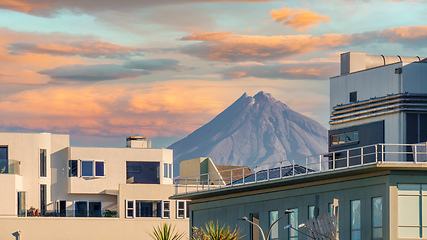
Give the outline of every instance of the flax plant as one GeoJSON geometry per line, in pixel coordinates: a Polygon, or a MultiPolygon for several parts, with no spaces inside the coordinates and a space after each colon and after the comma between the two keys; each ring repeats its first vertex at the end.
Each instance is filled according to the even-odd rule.
{"type": "Polygon", "coordinates": [[[169,224],[163,223],[165,224],[155,227],[153,227],[153,231],[148,233],[153,240],[180,240],[184,237],[185,233],[183,232],[178,232],[175,228],[175,226],[172,228],[171,224],[169,224]]]}
{"type": "Polygon", "coordinates": [[[225,225],[218,222],[216,222],[216,224],[212,221],[211,221],[207,223],[206,222],[205,229],[201,228],[193,227],[193,234],[192,239],[195,240],[238,240],[242,238],[244,237],[240,235],[240,230],[236,229],[232,230],[231,229],[230,227],[225,225]]]}

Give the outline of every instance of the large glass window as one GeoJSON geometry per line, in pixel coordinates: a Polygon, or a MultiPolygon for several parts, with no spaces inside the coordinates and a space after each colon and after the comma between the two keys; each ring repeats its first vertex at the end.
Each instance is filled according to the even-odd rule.
{"type": "Polygon", "coordinates": [[[47,150],[45,149],[40,149],[40,177],[46,177],[47,163],[47,150]]]}
{"type": "Polygon", "coordinates": [[[26,215],[26,196],[25,192],[21,191],[22,192],[17,192],[17,201],[18,205],[17,208],[17,216],[20,217],[25,217],[26,215]]]}
{"type": "MultiPolygon", "coordinates": [[[[278,211],[270,211],[269,214],[269,225],[271,226],[278,218],[278,211]]],[[[278,239],[278,225],[277,223],[271,228],[270,239],[278,239]]]]}
{"type": "MultiPolygon", "coordinates": [[[[81,176],[84,177],[101,177],[105,176],[105,172],[104,171],[105,167],[105,163],[104,161],[88,160],[81,160],[81,176]]],[[[76,176],[77,174],[77,169],[75,172],[76,176]]],[[[74,160],[69,160],[72,161],[76,161],[74,160]]],[[[70,170],[71,172],[71,167],[70,170]]]]}
{"type": "Polygon", "coordinates": [[[361,204],[360,200],[354,200],[352,201],[351,202],[351,240],[360,240],[361,238],[361,213],[360,204],[361,204]]]}
{"type": "Polygon", "coordinates": [[[160,182],[159,174],[160,168],[160,163],[158,162],[126,162],[127,176],[126,175],[127,180],[127,183],[131,183],[152,184],[159,184],[160,182]]]}
{"type": "Polygon", "coordinates": [[[0,174],[5,173],[3,174],[8,173],[8,147],[6,146],[0,146],[0,174]]]}
{"type": "Polygon", "coordinates": [[[87,201],[76,201],[75,204],[75,217],[87,217],[87,210],[88,204],[87,206],[87,201]]]}
{"type": "Polygon", "coordinates": [[[372,213],[372,236],[373,240],[381,240],[383,239],[382,234],[382,197],[375,197],[377,198],[372,198],[372,207],[371,205],[372,213]]]}
{"type": "Polygon", "coordinates": [[[81,174],[83,177],[87,177],[94,176],[93,173],[93,161],[81,161],[81,174]]]}
{"type": "Polygon", "coordinates": [[[102,217],[102,206],[101,202],[89,202],[89,217],[102,217]]]}
{"type": "Polygon", "coordinates": [[[136,200],[135,203],[135,217],[160,217],[162,216],[161,211],[161,201],[144,201],[136,200]]]}
{"type": "Polygon", "coordinates": [[[40,187],[40,213],[43,217],[44,216],[46,212],[47,202],[47,185],[45,184],[41,184],[40,187]]]}
{"type": "MultiPolygon", "coordinates": [[[[288,209],[294,212],[288,214],[289,222],[293,228],[297,228],[298,226],[298,209],[297,208],[293,209],[288,209]]],[[[295,230],[289,227],[288,232],[289,239],[298,239],[298,231],[295,230]]]]}
{"type": "Polygon", "coordinates": [[[398,184],[398,213],[399,237],[404,237],[423,238],[427,237],[427,211],[424,210],[427,209],[427,184],[398,184]]]}
{"type": "Polygon", "coordinates": [[[359,140],[358,131],[353,131],[355,132],[351,132],[334,135],[331,135],[331,144],[334,145],[342,144],[347,143],[358,142],[359,140]]]}

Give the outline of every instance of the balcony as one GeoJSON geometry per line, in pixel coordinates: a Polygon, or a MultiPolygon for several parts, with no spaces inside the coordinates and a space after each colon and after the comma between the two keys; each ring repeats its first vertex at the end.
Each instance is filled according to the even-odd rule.
{"type": "Polygon", "coordinates": [[[418,144],[380,144],[372,145],[305,157],[294,159],[268,163],[254,166],[238,168],[212,173],[202,174],[183,178],[179,178],[174,179],[175,189],[175,195],[177,195],[207,191],[224,188],[230,188],[234,186],[239,186],[279,180],[284,179],[290,179],[306,175],[313,175],[321,173],[330,172],[370,165],[374,165],[388,163],[395,167],[404,166],[414,166],[418,164],[427,166],[427,143],[420,143],[418,144]]]}
{"type": "Polygon", "coordinates": [[[9,159],[0,159],[0,174],[9,174],[20,175],[20,161],[9,159]]]}

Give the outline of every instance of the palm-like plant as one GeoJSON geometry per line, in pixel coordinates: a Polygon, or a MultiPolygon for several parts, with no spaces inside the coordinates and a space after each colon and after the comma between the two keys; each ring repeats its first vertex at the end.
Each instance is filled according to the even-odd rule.
{"type": "Polygon", "coordinates": [[[194,227],[193,230],[193,240],[238,240],[242,238],[244,237],[240,235],[240,230],[236,229],[232,230],[231,229],[230,227],[225,225],[218,222],[216,222],[216,224],[212,221],[206,223],[205,228],[206,229],[194,227]]]}
{"type": "Polygon", "coordinates": [[[172,225],[168,224],[165,223],[161,225],[156,227],[153,227],[153,232],[150,232],[149,234],[152,239],[157,240],[179,240],[183,238],[185,234],[184,232],[179,232],[175,229],[175,225],[172,229],[172,225]]]}

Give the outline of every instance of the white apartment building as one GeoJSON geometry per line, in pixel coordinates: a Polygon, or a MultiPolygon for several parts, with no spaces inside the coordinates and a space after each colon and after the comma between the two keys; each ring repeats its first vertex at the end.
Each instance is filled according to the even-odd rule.
{"type": "Polygon", "coordinates": [[[173,170],[173,151],[168,149],[151,149],[151,143],[143,137],[128,137],[126,143],[127,147],[117,148],[83,147],[71,147],[69,143],[69,135],[45,133],[0,133],[0,239],[15,239],[18,235],[24,239],[96,239],[103,234],[102,239],[149,239],[147,234],[153,227],[165,222],[171,223],[182,231],[188,232],[187,206],[190,202],[169,200],[174,193],[172,174],[173,170]],[[107,229],[115,230],[113,234],[106,234],[99,231],[110,225],[107,229]],[[49,228],[49,234],[43,233],[42,228],[49,228]],[[73,230],[70,226],[79,227],[73,230]],[[99,230],[96,226],[102,226],[99,230]]]}

